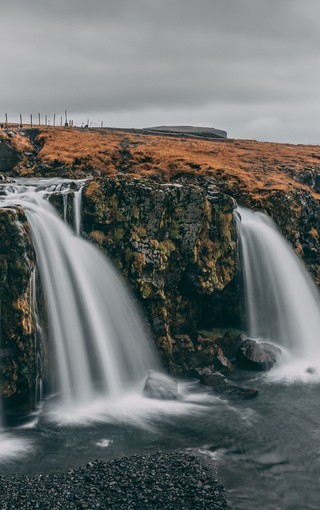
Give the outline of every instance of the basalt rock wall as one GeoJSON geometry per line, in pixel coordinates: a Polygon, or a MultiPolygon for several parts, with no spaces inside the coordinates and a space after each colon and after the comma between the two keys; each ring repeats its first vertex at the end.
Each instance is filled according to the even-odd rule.
{"type": "Polygon", "coordinates": [[[215,328],[238,327],[240,319],[238,293],[239,262],[236,229],[233,214],[235,203],[232,198],[220,192],[210,178],[203,186],[181,182],[162,184],[150,180],[106,177],[89,182],[84,189],[83,206],[83,226],[85,234],[108,254],[127,280],[144,309],[157,344],[165,362],[173,373],[187,372],[191,365],[209,364],[216,357],[218,347],[201,331],[215,328]]]}
{"type": "Polygon", "coordinates": [[[0,293],[1,315],[0,372],[0,393],[3,398],[3,404],[5,412],[9,416],[13,411],[16,416],[34,407],[36,376],[36,359],[35,328],[32,310],[32,291],[31,278],[35,262],[33,249],[28,230],[25,214],[20,209],[0,209],[0,293]]]}
{"type": "MultiPolygon", "coordinates": [[[[305,149],[297,150],[293,160],[301,156],[298,170],[276,167],[270,155],[258,156],[264,145],[252,146],[248,143],[209,146],[204,149],[206,158],[212,155],[211,166],[186,162],[188,157],[202,158],[203,154],[195,141],[176,145],[182,152],[178,164],[169,161],[173,153],[161,152],[161,168],[158,172],[153,153],[145,158],[145,152],[154,138],[123,139],[124,134],[118,133],[113,137],[103,134],[108,143],[99,149],[101,168],[88,163],[78,168],[76,159],[70,164],[50,158],[49,150],[41,156],[44,149],[30,137],[31,148],[26,150],[20,139],[22,151],[16,158],[26,157],[28,165],[19,170],[22,163],[16,166],[12,175],[66,176],[70,178],[96,176],[85,185],[83,196],[83,234],[109,255],[128,283],[144,312],[164,362],[173,374],[188,374],[194,368],[214,364],[222,370],[226,367],[221,348],[227,356],[232,357],[232,347],[242,325],[242,298],[239,250],[233,213],[236,204],[267,212],[276,222],[282,232],[305,263],[316,281],[320,285],[320,242],[319,170],[306,161],[305,149]],[[236,172],[231,165],[237,150],[245,153],[236,172]],[[224,155],[219,168],[214,168],[215,160],[227,151],[229,159],[224,155]],[[123,146],[130,149],[124,163],[123,146]],[[193,146],[197,150],[196,155],[190,152],[193,146]]],[[[35,371],[34,326],[26,296],[30,296],[30,281],[34,259],[24,215],[19,211],[1,211],[1,234],[4,241],[1,249],[2,307],[2,392],[7,403],[11,401],[26,407],[32,400],[35,371]]],[[[56,196],[54,202],[62,212],[62,199],[56,196]]],[[[66,215],[72,222],[71,201],[66,215]]],[[[288,147],[284,156],[289,159],[293,147],[288,147]]],[[[166,148],[174,149],[166,140],[166,148]]]]}

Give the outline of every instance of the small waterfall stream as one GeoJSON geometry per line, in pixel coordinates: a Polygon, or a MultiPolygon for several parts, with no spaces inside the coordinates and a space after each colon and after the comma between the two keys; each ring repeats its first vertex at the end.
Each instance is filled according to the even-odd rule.
{"type": "Polygon", "coordinates": [[[84,181],[72,181],[52,179],[19,179],[4,188],[6,195],[1,198],[1,207],[21,206],[25,211],[31,230],[48,316],[48,340],[53,349],[55,367],[52,371],[54,375],[54,390],[58,392],[61,403],[66,407],[90,403],[98,394],[110,397],[116,397],[123,394],[129,386],[134,386],[144,379],[148,370],[157,368],[156,357],[146,337],[138,315],[121,279],[109,261],[92,245],[79,237],[81,226],[81,194],[84,181]],[[68,194],[73,192],[74,218],[75,232],[61,219],[54,208],[47,199],[58,192],[63,194],[64,220],[67,219],[68,194]]]}
{"type": "Polygon", "coordinates": [[[303,264],[269,217],[261,213],[255,213],[240,206],[237,211],[239,216],[239,232],[242,251],[246,304],[248,323],[248,335],[253,338],[266,340],[275,343],[283,349],[289,359],[293,358],[301,363],[301,369],[320,364],[320,304],[319,293],[311,277],[308,273],[303,264]]]}

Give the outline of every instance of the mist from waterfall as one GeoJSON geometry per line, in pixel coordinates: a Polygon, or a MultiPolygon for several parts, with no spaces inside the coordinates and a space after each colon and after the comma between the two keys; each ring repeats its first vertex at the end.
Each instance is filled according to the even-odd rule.
{"type": "Polygon", "coordinates": [[[285,364],[287,361],[292,370],[304,370],[309,367],[320,367],[320,304],[319,293],[311,277],[301,261],[289,244],[280,233],[272,220],[265,214],[238,207],[238,224],[243,264],[247,322],[247,331],[250,338],[266,340],[274,343],[283,349],[285,364]]]}
{"type": "Polygon", "coordinates": [[[54,361],[54,390],[59,394],[59,400],[65,408],[75,405],[90,404],[97,395],[112,398],[122,395],[143,380],[149,369],[157,369],[158,365],[157,358],[147,338],[136,310],[122,280],[107,258],[90,243],[79,237],[81,226],[81,192],[84,182],[53,179],[17,179],[14,183],[4,186],[6,196],[1,198],[1,205],[5,207],[21,207],[25,212],[30,226],[48,317],[48,340],[54,361]],[[55,209],[47,199],[53,194],[62,193],[64,210],[63,217],[67,219],[68,194],[73,194],[75,232],[60,218],[55,209]]]}

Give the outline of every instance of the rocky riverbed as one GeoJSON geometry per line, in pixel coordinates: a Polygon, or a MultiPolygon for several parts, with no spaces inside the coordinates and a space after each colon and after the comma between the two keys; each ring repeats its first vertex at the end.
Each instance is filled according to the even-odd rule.
{"type": "Polygon", "coordinates": [[[50,510],[92,510],[96,509],[105,510],[109,509],[124,510],[154,510],[158,509],[189,510],[207,509],[214,510],[225,510],[230,508],[226,500],[223,487],[197,457],[190,453],[180,451],[176,452],[159,452],[149,455],[125,457],[109,461],[90,461],[86,466],[60,473],[40,474],[33,476],[22,475],[6,477],[0,476],[0,510],[50,510]]]}

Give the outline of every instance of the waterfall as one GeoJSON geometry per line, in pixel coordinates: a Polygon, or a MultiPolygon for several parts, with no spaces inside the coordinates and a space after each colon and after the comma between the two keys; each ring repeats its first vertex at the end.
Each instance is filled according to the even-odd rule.
{"type": "Polygon", "coordinates": [[[35,267],[32,272],[31,279],[31,306],[32,308],[35,326],[35,355],[36,363],[35,378],[36,376],[35,385],[35,400],[36,404],[42,403],[43,395],[43,378],[42,355],[42,342],[44,339],[44,333],[39,316],[38,304],[37,287],[37,270],[35,267]]]}
{"type": "Polygon", "coordinates": [[[263,213],[255,213],[240,206],[237,210],[239,219],[238,224],[243,263],[244,279],[244,285],[249,337],[266,340],[274,343],[281,347],[288,356],[304,362],[304,366],[320,364],[320,301],[318,291],[312,279],[303,264],[289,244],[280,233],[272,220],[263,213]]]}
{"type": "MultiPolygon", "coordinates": [[[[89,403],[97,394],[113,397],[123,394],[129,386],[135,385],[144,378],[148,370],[157,368],[157,361],[124,284],[110,262],[93,245],[76,235],[72,229],[61,219],[54,208],[46,198],[58,191],[62,191],[64,197],[68,190],[73,193],[72,185],[77,187],[74,196],[74,219],[76,232],[80,233],[81,190],[84,181],[71,181],[60,179],[17,179],[14,183],[2,186],[5,193],[1,198],[1,206],[8,207],[19,206],[25,211],[29,224],[36,254],[37,264],[45,298],[48,317],[48,341],[53,351],[52,356],[54,360],[54,385],[64,406],[89,403]]],[[[67,199],[63,198],[65,220],[67,199]]]]}
{"type": "Polygon", "coordinates": [[[74,214],[74,226],[76,234],[79,236],[81,232],[81,216],[82,198],[82,194],[83,184],[81,185],[80,185],[79,189],[74,192],[73,202],[74,214]]]}

